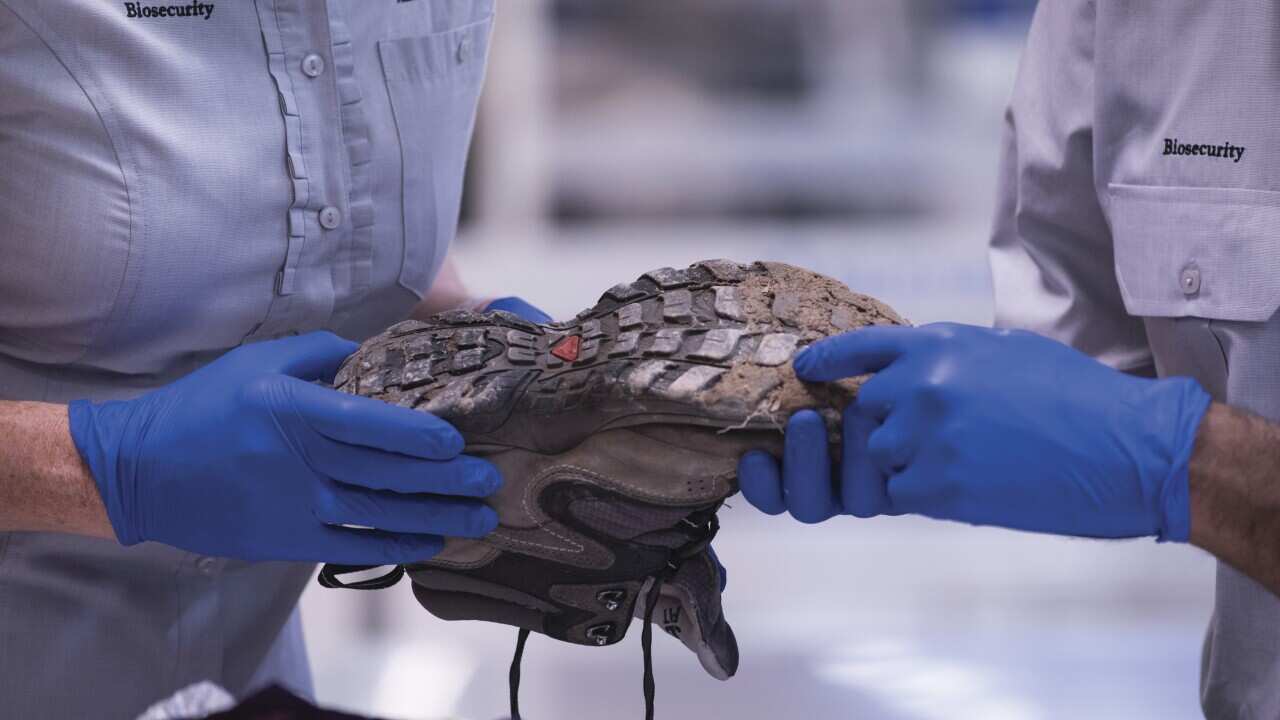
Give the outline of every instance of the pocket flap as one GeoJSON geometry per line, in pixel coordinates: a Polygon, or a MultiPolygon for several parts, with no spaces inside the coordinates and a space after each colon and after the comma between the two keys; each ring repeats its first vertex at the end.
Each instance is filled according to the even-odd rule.
{"type": "Polygon", "coordinates": [[[378,42],[379,54],[387,82],[424,83],[437,78],[465,75],[478,77],[485,65],[493,16],[484,19],[460,28],[425,36],[382,40],[378,42]]]}
{"type": "Polygon", "coordinates": [[[1169,187],[1111,184],[1108,189],[1108,212],[1114,241],[1116,273],[1127,311],[1136,316],[1167,317],[1189,316],[1238,321],[1260,321],[1268,319],[1280,305],[1280,193],[1245,189],[1169,187]]]}

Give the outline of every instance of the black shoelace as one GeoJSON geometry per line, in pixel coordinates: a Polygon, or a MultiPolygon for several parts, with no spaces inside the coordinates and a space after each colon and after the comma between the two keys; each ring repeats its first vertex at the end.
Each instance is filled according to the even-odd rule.
{"type": "MultiPolygon", "coordinates": [[[[645,702],[645,720],[654,720],[656,685],[653,672],[652,651],[652,619],[664,583],[676,573],[684,562],[704,551],[711,543],[719,529],[717,507],[691,514],[682,521],[680,528],[690,536],[690,541],[672,551],[664,568],[652,576],[652,584],[645,599],[644,622],[641,639],[643,658],[643,691],[645,702]]],[[[342,575],[371,569],[375,566],[328,564],[322,566],[318,580],[325,588],[379,589],[395,585],[405,574],[404,566],[396,566],[383,575],[349,583],[340,580],[342,575]]],[[[510,720],[521,720],[518,697],[521,674],[521,663],[530,631],[522,628],[518,633],[517,643],[509,672],[509,692],[510,720]]]]}
{"type": "Polygon", "coordinates": [[[340,579],[341,575],[373,569],[380,566],[347,565],[337,564],[324,564],[318,576],[318,580],[321,586],[327,588],[333,588],[367,590],[381,589],[393,586],[405,575],[405,567],[398,565],[394,566],[386,573],[382,575],[348,583],[340,579]]]}
{"type": "MultiPolygon", "coordinates": [[[[677,572],[684,562],[705,550],[714,538],[720,527],[714,509],[708,514],[696,520],[694,515],[682,522],[696,534],[696,539],[676,549],[668,560],[666,567],[651,577],[652,584],[645,599],[644,621],[641,638],[643,661],[643,691],[645,703],[645,720],[654,720],[656,688],[652,658],[652,623],[655,610],[664,583],[677,572]]],[[[522,658],[530,631],[522,628],[518,633],[518,639],[509,672],[509,696],[510,720],[521,720],[518,700],[522,658]]]]}
{"type": "Polygon", "coordinates": [[[509,672],[509,689],[510,693],[509,702],[511,720],[520,720],[518,692],[520,681],[522,657],[526,643],[530,634],[530,630],[521,628],[518,633],[518,638],[515,651],[509,672]]]}

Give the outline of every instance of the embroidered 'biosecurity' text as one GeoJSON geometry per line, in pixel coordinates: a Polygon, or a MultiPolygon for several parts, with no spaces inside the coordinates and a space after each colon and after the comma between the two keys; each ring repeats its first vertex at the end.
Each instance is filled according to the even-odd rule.
{"type": "Polygon", "coordinates": [[[214,9],[214,3],[191,2],[185,5],[144,5],[140,2],[125,2],[126,16],[130,18],[196,17],[202,17],[207,21],[211,16],[214,9]]]}
{"type": "Polygon", "coordinates": [[[1177,138],[1165,138],[1163,155],[1188,155],[1230,159],[1237,163],[1243,158],[1246,148],[1228,143],[1218,145],[1198,144],[1180,144],[1177,138]]]}

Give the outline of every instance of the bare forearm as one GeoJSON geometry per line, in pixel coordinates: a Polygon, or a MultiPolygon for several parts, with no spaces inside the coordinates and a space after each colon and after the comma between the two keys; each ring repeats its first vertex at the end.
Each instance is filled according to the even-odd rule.
{"type": "Polygon", "coordinates": [[[0,401],[0,530],[65,532],[107,538],[115,538],[95,483],[78,454],[69,433],[66,406],[46,403],[0,401]]]}
{"type": "Polygon", "coordinates": [[[1190,467],[1191,541],[1280,595],[1280,426],[1253,415],[1214,403],[1201,423],[1190,467]]]}

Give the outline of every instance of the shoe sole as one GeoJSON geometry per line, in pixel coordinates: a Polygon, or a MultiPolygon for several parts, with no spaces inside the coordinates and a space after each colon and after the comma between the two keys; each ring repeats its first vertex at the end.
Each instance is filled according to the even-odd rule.
{"type": "Polygon", "coordinates": [[[856,393],[858,379],[826,384],[803,383],[796,378],[789,363],[799,349],[819,338],[865,326],[907,324],[892,308],[820,274],[780,263],[743,264],[713,259],[682,269],[663,268],[607,290],[595,305],[568,322],[534,324],[507,312],[448,311],[426,321],[406,320],[364,343],[341,367],[335,379],[335,388],[435,414],[457,426],[472,448],[520,448],[540,453],[561,453],[596,433],[613,428],[659,423],[730,429],[782,429],[791,413],[807,407],[820,410],[835,435],[840,411],[856,393]]]}

